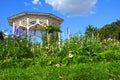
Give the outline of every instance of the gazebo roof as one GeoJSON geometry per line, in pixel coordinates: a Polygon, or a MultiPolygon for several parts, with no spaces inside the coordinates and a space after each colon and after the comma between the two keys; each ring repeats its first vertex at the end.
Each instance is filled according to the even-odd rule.
{"type": "Polygon", "coordinates": [[[14,15],[8,18],[8,21],[11,26],[13,22],[13,20],[26,15],[32,15],[45,16],[53,18],[57,20],[61,23],[64,21],[63,19],[53,14],[49,13],[36,12],[21,12],[21,13],[14,15]]]}

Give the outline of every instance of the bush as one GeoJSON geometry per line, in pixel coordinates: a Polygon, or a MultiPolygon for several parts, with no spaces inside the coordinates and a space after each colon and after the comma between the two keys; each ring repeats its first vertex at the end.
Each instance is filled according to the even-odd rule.
{"type": "Polygon", "coordinates": [[[88,56],[83,56],[85,55],[81,56],[77,56],[75,60],[77,61],[75,62],[82,63],[87,63],[92,62],[92,59],[88,56]]]}
{"type": "Polygon", "coordinates": [[[98,55],[94,57],[94,61],[98,61],[96,62],[103,61],[109,61],[120,60],[120,51],[118,50],[107,50],[103,52],[98,54],[98,55]]]}

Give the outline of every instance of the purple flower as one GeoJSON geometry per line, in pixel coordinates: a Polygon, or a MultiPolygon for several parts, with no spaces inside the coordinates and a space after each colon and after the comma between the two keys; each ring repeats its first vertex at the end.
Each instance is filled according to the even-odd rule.
{"type": "Polygon", "coordinates": [[[16,28],[15,33],[17,35],[19,35],[19,28],[16,28]]]}

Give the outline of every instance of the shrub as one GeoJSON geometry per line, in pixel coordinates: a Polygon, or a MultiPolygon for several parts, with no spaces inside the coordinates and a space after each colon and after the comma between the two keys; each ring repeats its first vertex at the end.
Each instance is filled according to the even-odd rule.
{"type": "Polygon", "coordinates": [[[103,52],[98,54],[98,55],[94,57],[94,61],[109,61],[120,60],[120,51],[118,50],[107,50],[103,52]]]}

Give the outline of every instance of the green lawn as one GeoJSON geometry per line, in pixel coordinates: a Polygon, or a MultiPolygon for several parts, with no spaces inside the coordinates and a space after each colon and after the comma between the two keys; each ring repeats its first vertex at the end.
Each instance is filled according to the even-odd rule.
{"type": "Polygon", "coordinates": [[[0,80],[120,80],[120,61],[115,61],[113,62],[107,62],[91,63],[83,63],[74,65],[66,66],[57,67],[55,66],[45,66],[47,67],[34,66],[26,68],[12,68],[0,69],[0,80]]]}

